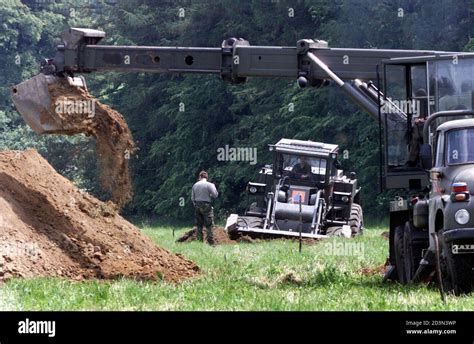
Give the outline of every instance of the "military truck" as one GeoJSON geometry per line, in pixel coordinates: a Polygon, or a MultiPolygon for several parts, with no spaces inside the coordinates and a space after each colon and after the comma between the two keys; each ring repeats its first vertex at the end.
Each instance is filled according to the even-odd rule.
{"type": "Polygon", "coordinates": [[[339,149],[338,145],[317,142],[283,138],[275,144],[269,145],[269,149],[273,154],[273,163],[262,168],[259,173],[259,180],[255,182],[249,182],[247,186],[247,193],[254,200],[242,217],[232,213],[226,222],[226,229],[232,238],[241,235],[258,236],[291,236],[296,237],[300,236],[306,238],[321,238],[331,235],[344,236],[349,237],[362,234],[363,230],[363,214],[361,204],[361,189],[358,185],[355,172],[348,177],[344,175],[338,160],[339,149]]]}
{"type": "Polygon", "coordinates": [[[405,283],[435,280],[436,276],[443,291],[452,292],[457,295],[470,292],[474,278],[473,268],[474,264],[474,219],[471,215],[474,209],[471,199],[474,188],[474,120],[472,111],[459,110],[438,112],[429,117],[424,128],[424,141],[432,143],[421,145],[422,165],[429,173],[430,184],[423,190],[412,194],[409,200],[401,199],[391,202],[391,214],[398,214],[390,219],[393,229],[393,236],[390,247],[394,264],[387,272],[386,277],[405,283]]]}
{"type": "Polygon", "coordinates": [[[449,292],[457,295],[470,292],[474,281],[473,269],[474,265],[474,205],[471,201],[471,196],[474,192],[474,114],[473,110],[474,98],[474,53],[445,53],[422,58],[418,57],[397,58],[384,61],[381,71],[384,75],[382,86],[386,95],[380,97],[398,99],[397,104],[414,104],[403,111],[394,107],[388,111],[379,110],[384,133],[381,144],[384,161],[382,174],[385,188],[397,190],[398,194],[390,203],[390,247],[389,264],[384,278],[402,283],[437,282],[443,292],[449,292]]]}

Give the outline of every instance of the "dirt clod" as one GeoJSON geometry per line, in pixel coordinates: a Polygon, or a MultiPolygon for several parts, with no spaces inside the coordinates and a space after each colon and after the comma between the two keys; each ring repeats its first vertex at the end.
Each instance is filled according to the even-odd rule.
{"type": "Polygon", "coordinates": [[[360,273],[365,276],[382,275],[384,274],[386,268],[386,264],[385,264],[372,268],[367,267],[365,268],[360,269],[360,273]]]}
{"type": "Polygon", "coordinates": [[[136,227],[124,219],[114,210],[109,209],[106,204],[79,190],[68,180],[57,173],[48,162],[39,155],[36,150],[31,149],[22,152],[8,151],[0,152],[0,255],[2,263],[0,282],[12,277],[60,276],[76,280],[95,278],[100,279],[111,279],[125,277],[141,280],[156,280],[177,281],[197,275],[200,271],[195,264],[181,256],[173,254],[157,246],[136,227]],[[77,200],[73,203],[69,202],[72,196],[77,200]]]}
{"type": "Polygon", "coordinates": [[[299,285],[303,283],[302,279],[293,272],[289,272],[279,277],[281,278],[279,278],[278,282],[285,284],[294,284],[299,285]]]}

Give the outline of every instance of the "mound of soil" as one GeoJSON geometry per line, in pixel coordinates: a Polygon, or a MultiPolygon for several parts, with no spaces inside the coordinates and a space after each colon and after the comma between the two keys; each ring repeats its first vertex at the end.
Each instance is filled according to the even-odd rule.
{"type": "Polygon", "coordinates": [[[110,194],[111,200],[120,208],[132,198],[133,193],[128,161],[136,149],[131,132],[125,120],[121,114],[106,105],[99,102],[84,89],[79,87],[69,85],[67,81],[63,80],[48,86],[51,97],[51,109],[46,115],[51,116],[64,129],[57,133],[72,135],[82,133],[88,136],[94,136],[96,140],[98,159],[100,170],[100,182],[105,191],[110,194]]]}
{"type": "MultiPolygon", "coordinates": [[[[219,227],[215,226],[213,232],[214,240],[215,244],[219,245],[222,244],[230,244],[238,242],[230,239],[227,233],[223,227],[219,227]]],[[[196,241],[197,239],[197,232],[195,227],[187,232],[181,237],[176,240],[178,242],[189,242],[196,241]]],[[[203,234],[204,238],[204,242],[207,242],[207,233],[205,229],[204,228],[203,234]]]]}
{"type": "Polygon", "coordinates": [[[60,175],[33,149],[21,152],[10,151],[0,152],[0,281],[15,277],[60,276],[78,280],[91,278],[110,279],[125,277],[141,280],[153,280],[162,279],[175,282],[197,275],[199,270],[195,264],[179,255],[173,254],[157,246],[136,227],[122,218],[110,204],[102,202],[75,187],[70,181],[60,175]]]}

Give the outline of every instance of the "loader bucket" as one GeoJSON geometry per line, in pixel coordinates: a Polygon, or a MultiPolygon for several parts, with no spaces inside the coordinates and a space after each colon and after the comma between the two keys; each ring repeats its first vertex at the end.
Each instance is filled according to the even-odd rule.
{"type": "MultiPolygon", "coordinates": [[[[11,96],[14,104],[17,110],[22,116],[26,123],[38,134],[49,134],[60,133],[66,130],[62,126],[60,121],[54,116],[51,97],[48,86],[51,84],[60,82],[62,78],[56,76],[41,74],[35,76],[11,88],[11,96]]],[[[69,83],[78,86],[86,87],[82,79],[67,77],[69,83]]]]}

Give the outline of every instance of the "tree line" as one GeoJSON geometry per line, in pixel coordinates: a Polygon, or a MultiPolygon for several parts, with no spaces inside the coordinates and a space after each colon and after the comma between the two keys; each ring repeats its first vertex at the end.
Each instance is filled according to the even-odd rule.
{"type": "MultiPolygon", "coordinates": [[[[63,175],[100,198],[106,197],[100,189],[93,142],[86,137],[38,136],[28,128],[13,107],[9,95],[10,86],[36,74],[42,58],[53,56],[61,32],[68,27],[85,27],[101,29],[106,32],[105,44],[129,45],[200,46],[218,47],[226,37],[243,37],[254,45],[294,46],[300,38],[324,39],[333,47],[427,49],[462,51],[474,50],[474,40],[471,35],[474,1],[470,0],[416,0],[378,1],[373,0],[267,1],[251,0],[185,1],[120,0],[94,1],[29,1],[11,0],[0,3],[0,65],[5,66],[0,74],[0,150],[34,147],[63,175]]],[[[190,189],[200,169],[206,169],[219,188],[220,196],[215,206],[218,215],[223,217],[230,212],[241,212],[246,206],[245,188],[247,181],[255,180],[260,166],[272,162],[267,146],[283,137],[340,144],[347,158],[340,160],[345,171],[356,171],[363,190],[363,200],[366,216],[379,220],[386,211],[386,202],[394,193],[379,193],[378,123],[371,120],[334,87],[298,89],[295,80],[253,79],[242,85],[227,85],[214,76],[112,73],[86,75],[90,92],[100,100],[121,112],[130,126],[139,149],[131,161],[135,194],[125,213],[131,215],[168,217],[174,219],[191,219],[190,189]],[[219,150],[226,146],[256,148],[257,165],[245,161],[223,161],[217,158],[219,150]]]]}

